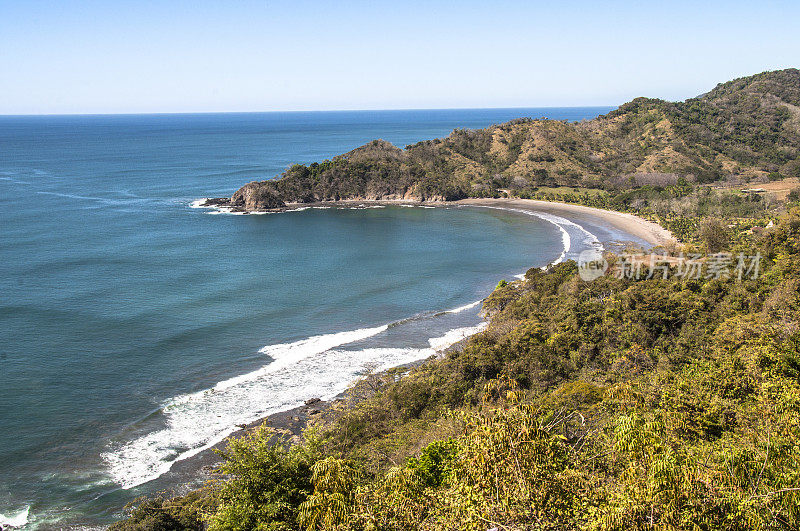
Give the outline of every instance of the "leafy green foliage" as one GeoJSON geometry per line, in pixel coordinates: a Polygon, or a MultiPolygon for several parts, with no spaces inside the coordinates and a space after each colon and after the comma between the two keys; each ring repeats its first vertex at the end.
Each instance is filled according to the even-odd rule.
{"type": "Polygon", "coordinates": [[[244,530],[255,529],[276,531],[295,529],[300,506],[313,491],[311,471],[321,457],[319,447],[321,442],[308,433],[305,444],[288,447],[266,428],[261,428],[255,432],[244,437],[232,440],[222,454],[225,460],[221,467],[221,473],[231,477],[222,483],[219,490],[219,504],[216,512],[210,521],[210,530],[244,530]]]}
{"type": "Polygon", "coordinates": [[[451,440],[436,441],[423,448],[419,456],[409,458],[406,465],[426,487],[436,488],[444,484],[449,474],[451,473],[454,459],[457,451],[455,441],[451,440]]]}
{"type": "Polygon", "coordinates": [[[314,485],[314,492],[300,505],[299,522],[304,528],[311,530],[336,528],[339,524],[347,521],[354,502],[355,491],[357,479],[357,471],[346,461],[332,457],[328,457],[315,463],[313,470],[312,481],[314,485]]]}
{"type": "Polygon", "coordinates": [[[205,521],[214,510],[216,506],[216,500],[214,491],[210,489],[199,489],[183,497],[169,497],[161,495],[150,498],[140,498],[134,501],[126,507],[127,518],[110,526],[109,529],[116,531],[132,531],[137,530],[166,531],[185,530],[200,531],[206,528],[205,521]]]}

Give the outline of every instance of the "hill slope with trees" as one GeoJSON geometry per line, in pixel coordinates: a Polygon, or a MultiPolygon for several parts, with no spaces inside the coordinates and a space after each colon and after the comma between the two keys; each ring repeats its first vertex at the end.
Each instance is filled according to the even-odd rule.
{"type": "Polygon", "coordinates": [[[571,260],[546,270],[529,269],[524,280],[501,284],[483,304],[491,325],[442,359],[434,358],[414,370],[402,369],[368,377],[352,393],[358,397],[329,412],[298,440],[284,439],[276,445],[276,432],[258,429],[228,445],[218,479],[185,497],[140,500],[114,529],[429,530],[597,530],[662,529],[793,530],[800,525],[800,269],[800,205],[773,226],[718,245],[731,255],[760,256],[758,273],[711,275],[707,264],[700,275],[649,275],[646,265],[639,276],[608,275],[586,283],[571,260]]]}
{"type": "Polygon", "coordinates": [[[597,119],[573,123],[544,119],[524,118],[478,130],[456,129],[446,138],[420,142],[401,149],[379,139],[332,159],[308,165],[294,164],[277,179],[249,183],[232,196],[230,206],[250,210],[278,208],[285,204],[345,200],[454,200],[469,197],[495,197],[504,192],[525,197],[534,194],[539,187],[565,186],[619,191],[642,185],[672,185],[682,178],[689,182],[748,181],[800,176],[800,70],[790,69],[754,75],[721,84],[706,94],[679,103],[640,97],[597,119]]]}
{"type": "Polygon", "coordinates": [[[501,282],[483,304],[490,326],[457,348],[418,367],[372,375],[357,384],[341,407],[331,409],[296,441],[267,430],[255,430],[228,445],[218,477],[204,488],[180,497],[139,500],[113,529],[312,530],[650,530],[655,529],[794,530],[800,527],[800,191],[796,189],[778,203],[697,183],[735,178],[770,179],[769,174],[797,175],[797,109],[800,99],[797,69],[737,79],[685,103],[638,99],[597,120],[579,123],[521,120],[475,132],[457,131],[446,139],[421,143],[403,150],[377,141],[331,161],[293,168],[280,180],[255,183],[243,193],[273,202],[364,197],[374,192],[447,199],[479,191],[498,191],[519,176],[520,191],[546,177],[561,183],[602,186],[604,193],[573,197],[613,209],[638,209],[684,229],[682,254],[706,255],[695,275],[673,261],[665,273],[644,263],[638,275],[625,275],[621,257],[609,255],[611,273],[588,283],[572,261],[527,272],[523,281],[501,282]],[[749,257],[748,270],[739,275],[737,257],[749,257]],[[725,272],[711,267],[729,259],[725,272]]]}

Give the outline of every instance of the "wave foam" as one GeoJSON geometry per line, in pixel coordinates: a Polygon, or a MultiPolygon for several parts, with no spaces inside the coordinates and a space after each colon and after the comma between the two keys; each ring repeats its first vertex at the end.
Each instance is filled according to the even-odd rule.
{"type": "Polygon", "coordinates": [[[191,202],[189,206],[194,209],[204,209],[208,210],[205,214],[216,215],[226,214],[229,215],[257,215],[270,214],[273,212],[264,212],[254,211],[252,212],[236,211],[231,207],[222,205],[207,205],[203,204],[210,198],[201,198],[191,202]]]}
{"type": "Polygon", "coordinates": [[[190,207],[191,208],[213,208],[213,206],[209,205],[204,205],[204,203],[209,199],[207,198],[201,198],[195,200],[191,202],[190,207]]]}
{"type": "Polygon", "coordinates": [[[471,327],[465,327],[453,329],[444,334],[443,336],[429,339],[429,344],[434,351],[439,352],[468,337],[483,331],[487,328],[488,324],[489,323],[483,322],[478,325],[471,327]]]}
{"type": "MultiPolygon", "coordinates": [[[[562,251],[558,258],[557,258],[541,269],[560,263],[566,259],[572,250],[572,238],[567,228],[568,227],[581,234],[582,238],[581,243],[583,247],[595,250],[600,254],[604,249],[603,245],[596,236],[581,225],[565,218],[553,214],[542,212],[515,208],[487,206],[479,205],[483,208],[489,208],[515,212],[537,217],[558,227],[562,235],[562,251]]],[[[574,250],[575,258],[581,250],[574,250]]]]}
{"type": "Polygon", "coordinates": [[[473,308],[481,304],[483,301],[482,299],[472,303],[445,311],[444,313],[456,314],[473,308]]]}
{"type": "Polygon", "coordinates": [[[237,424],[248,424],[272,413],[298,406],[309,396],[332,397],[342,391],[363,368],[364,363],[384,362],[395,363],[398,358],[409,355],[421,355],[414,349],[390,349],[386,352],[367,353],[366,357],[359,355],[348,360],[331,349],[371,337],[386,330],[388,325],[311,337],[297,342],[265,346],[260,352],[271,357],[274,361],[258,370],[220,382],[211,389],[179,396],[164,403],[161,412],[164,417],[165,427],[145,434],[103,454],[110,476],[124,488],[131,488],[156,478],[169,470],[173,462],[187,458],[215,445],[237,429],[237,424]],[[378,361],[369,356],[380,356],[378,361]]]}
{"type": "Polygon", "coordinates": [[[164,403],[160,413],[164,418],[164,427],[144,434],[111,449],[102,455],[111,478],[125,490],[157,478],[168,471],[174,462],[185,459],[214,446],[236,430],[240,424],[248,424],[271,414],[300,406],[305,399],[315,396],[326,400],[331,399],[348,388],[352,382],[370,370],[380,371],[429,357],[457,342],[486,328],[486,322],[476,326],[452,329],[442,336],[428,339],[428,348],[364,348],[356,351],[338,348],[379,334],[387,330],[389,325],[315,336],[295,342],[264,346],[259,352],[272,358],[273,362],[255,371],[223,381],[204,391],[179,396],[164,403]]]}
{"type": "Polygon", "coordinates": [[[8,514],[0,514],[0,528],[4,528],[7,526],[13,528],[17,528],[25,526],[27,524],[30,511],[30,506],[26,506],[25,508],[17,512],[8,514]]]}
{"type": "MultiPolygon", "coordinates": [[[[205,213],[212,215],[219,215],[223,214],[232,215],[248,215],[248,212],[238,211],[234,211],[231,209],[227,209],[223,207],[220,207],[216,210],[210,211],[205,213]]],[[[253,212],[253,214],[266,214],[266,212],[253,212]]]]}
{"type": "MultiPolygon", "coordinates": [[[[571,238],[564,225],[571,222],[563,218],[559,218],[558,216],[552,216],[542,213],[531,213],[530,214],[549,222],[558,227],[562,235],[562,243],[563,249],[559,257],[548,265],[551,266],[560,263],[565,259],[571,248],[571,238]]],[[[579,225],[575,224],[576,226],[580,227],[579,225]]]]}
{"type": "Polygon", "coordinates": [[[350,210],[356,210],[377,209],[382,209],[387,207],[384,205],[370,205],[360,204],[356,206],[347,207],[343,207],[350,210]]]}
{"type": "Polygon", "coordinates": [[[257,378],[298,362],[307,357],[322,353],[333,348],[365,339],[371,337],[387,330],[389,325],[383,325],[378,327],[361,329],[330,334],[314,336],[309,338],[291,343],[271,345],[260,348],[259,353],[267,355],[275,361],[256,371],[218,383],[213,387],[213,391],[221,391],[246,381],[257,378]]]}

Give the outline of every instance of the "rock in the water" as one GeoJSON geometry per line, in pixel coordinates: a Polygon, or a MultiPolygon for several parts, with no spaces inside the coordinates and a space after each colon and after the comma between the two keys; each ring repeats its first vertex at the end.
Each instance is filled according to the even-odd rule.
{"type": "Polygon", "coordinates": [[[321,399],[316,397],[315,398],[311,398],[305,401],[305,405],[308,406],[321,402],[321,399]]]}
{"type": "Polygon", "coordinates": [[[223,206],[228,206],[230,203],[230,198],[209,198],[204,201],[200,206],[204,207],[223,206]]]}

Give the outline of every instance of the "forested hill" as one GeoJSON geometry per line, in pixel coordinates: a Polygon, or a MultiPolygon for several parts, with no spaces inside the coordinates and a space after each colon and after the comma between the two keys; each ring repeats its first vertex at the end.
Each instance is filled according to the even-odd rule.
{"type": "Polygon", "coordinates": [[[279,179],[251,182],[235,193],[230,202],[234,207],[250,210],[277,208],[287,203],[364,199],[456,200],[467,197],[492,197],[504,192],[526,197],[542,186],[585,187],[619,191],[642,184],[671,184],[681,177],[701,183],[732,179],[741,181],[800,176],[800,69],[788,69],[758,74],[720,84],[708,93],[679,103],[640,97],[597,119],[575,123],[545,119],[523,118],[478,130],[456,129],[446,138],[420,142],[402,149],[378,139],[347,153],[319,163],[291,166],[279,179]]]}
{"type": "Polygon", "coordinates": [[[797,175],[799,71],[789,69],[731,81],[683,104],[639,98],[598,119],[581,123],[521,120],[475,132],[457,131],[446,139],[420,143],[403,151],[378,141],[323,164],[291,168],[282,180],[252,184],[236,194],[301,200],[415,194],[434,189],[426,198],[498,191],[504,186],[521,195],[543,179],[609,188],[589,195],[611,209],[633,207],[658,216],[684,243],[660,250],[673,256],[659,267],[656,255],[641,255],[634,270],[629,247],[623,255],[606,254],[608,273],[588,282],[574,261],[529,270],[522,280],[500,282],[481,307],[489,322],[486,330],[415,368],[402,367],[366,376],[347,391],[344,399],[307,413],[308,426],[299,437],[263,427],[229,441],[219,470],[203,488],[177,498],[164,495],[136,501],[113,530],[433,531],[540,530],[622,531],[671,530],[786,531],[800,529],[800,184],[795,177],[763,185],[765,192],[689,184],[687,179],[770,178],[765,172],[797,175]],[[796,186],[782,197],[765,193],[776,185],[796,186]]]}

